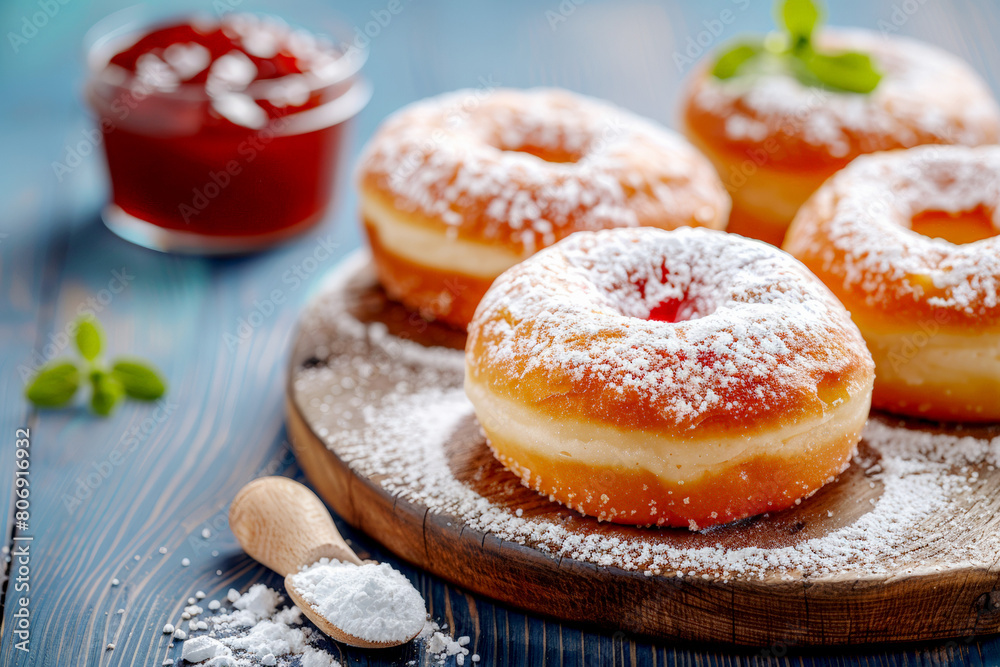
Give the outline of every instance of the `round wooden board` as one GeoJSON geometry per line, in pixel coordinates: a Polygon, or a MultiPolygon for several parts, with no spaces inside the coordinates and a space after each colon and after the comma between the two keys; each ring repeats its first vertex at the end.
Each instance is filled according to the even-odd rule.
{"type": "MultiPolygon", "coordinates": [[[[748,645],[827,645],[914,641],[1000,632],[1000,472],[994,464],[1000,449],[1000,427],[953,427],[903,423],[887,416],[872,416],[882,428],[937,437],[969,436],[988,454],[962,468],[971,480],[942,501],[949,511],[911,515],[913,547],[861,572],[857,566],[818,573],[785,569],[744,575],[709,568],[678,573],[635,561],[618,563],[615,556],[554,550],[551,535],[590,545],[624,544],[662,554],[687,549],[712,549],[732,553],[751,546],[758,554],[798,547],[860,524],[879,508],[887,485],[878,474],[879,454],[863,441],[857,461],[842,477],[796,508],[703,532],[618,526],[580,516],[525,488],[494,459],[467,405],[441,434],[419,422],[364,426],[381,404],[423,396],[437,382],[453,399],[461,386],[460,368],[409,376],[407,368],[427,362],[413,352],[416,345],[463,349],[464,334],[424,321],[386,298],[374,279],[366,254],[358,253],[341,265],[324,290],[304,311],[292,353],[287,402],[288,427],[297,457],[312,485],[339,515],[408,562],[474,592],[534,613],[651,636],[748,645]],[[422,439],[402,469],[379,458],[385,449],[407,452],[408,427],[422,439]],[[444,461],[447,469],[434,488],[420,488],[423,462],[444,461]],[[462,503],[442,503],[441,478],[464,494],[462,503]],[[548,535],[526,529],[512,539],[509,524],[549,527],[548,535]],[[470,499],[489,510],[469,510],[470,499]]],[[[427,423],[440,421],[441,405],[427,405],[427,423]]],[[[436,350],[427,354],[457,357],[461,353],[436,350]]],[[[895,520],[882,518],[890,533],[895,520]]]]}

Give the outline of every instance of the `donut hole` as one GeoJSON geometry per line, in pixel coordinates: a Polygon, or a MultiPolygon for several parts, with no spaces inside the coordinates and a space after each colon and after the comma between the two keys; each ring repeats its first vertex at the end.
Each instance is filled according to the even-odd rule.
{"type": "Polygon", "coordinates": [[[500,147],[504,152],[525,153],[538,158],[546,162],[555,163],[573,163],[577,162],[582,158],[582,154],[577,151],[572,151],[560,146],[543,146],[528,144],[514,147],[500,147]]]}
{"type": "Polygon", "coordinates": [[[652,308],[648,316],[648,320],[654,321],[674,323],[680,321],[678,316],[682,303],[680,300],[669,300],[660,303],[652,308]]]}
{"type": "Polygon", "coordinates": [[[680,299],[665,299],[651,308],[646,319],[652,321],[671,323],[676,323],[696,320],[711,314],[711,308],[705,304],[698,303],[692,300],[680,299]]]}
{"type": "Polygon", "coordinates": [[[985,206],[979,206],[971,210],[961,211],[928,210],[915,214],[910,221],[910,229],[915,232],[924,236],[941,239],[957,245],[972,243],[996,236],[1000,233],[993,219],[993,211],[985,206]]]}

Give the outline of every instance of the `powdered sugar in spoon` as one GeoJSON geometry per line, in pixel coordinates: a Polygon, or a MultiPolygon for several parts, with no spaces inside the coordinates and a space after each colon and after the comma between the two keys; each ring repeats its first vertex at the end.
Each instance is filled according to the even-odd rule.
{"type": "Polygon", "coordinates": [[[247,554],[284,577],[286,590],[290,598],[319,629],[334,639],[348,645],[366,648],[387,648],[409,642],[421,631],[426,617],[423,600],[406,578],[388,566],[362,562],[339,534],[327,509],[320,499],[305,486],[286,477],[264,477],[253,481],[242,488],[232,503],[229,513],[230,527],[247,554]]]}

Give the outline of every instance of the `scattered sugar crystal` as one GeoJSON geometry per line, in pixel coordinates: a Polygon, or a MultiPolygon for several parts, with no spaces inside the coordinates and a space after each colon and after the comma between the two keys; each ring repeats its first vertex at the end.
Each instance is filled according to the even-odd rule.
{"type": "Polygon", "coordinates": [[[163,58],[177,74],[181,81],[186,81],[203,71],[208,66],[211,59],[211,55],[208,49],[201,45],[193,42],[187,43],[175,43],[168,46],[164,51],[163,58]]]}
{"type": "Polygon", "coordinates": [[[231,654],[230,649],[219,641],[211,637],[203,636],[194,637],[185,641],[182,650],[182,659],[194,663],[203,662],[221,656],[227,656],[231,654]]]}

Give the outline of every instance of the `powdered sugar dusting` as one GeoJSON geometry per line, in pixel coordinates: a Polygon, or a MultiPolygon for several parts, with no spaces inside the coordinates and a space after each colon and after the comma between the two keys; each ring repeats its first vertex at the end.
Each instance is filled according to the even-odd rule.
{"type": "Polygon", "coordinates": [[[824,32],[820,40],[831,50],[859,50],[871,54],[884,76],[872,94],[832,92],[806,86],[784,74],[738,77],[724,82],[709,76],[697,83],[693,105],[725,120],[725,133],[731,140],[760,142],[791,134],[837,158],[927,143],[976,145],[995,142],[1000,132],[1000,111],[982,80],[960,59],[935,47],[905,38],[887,38],[867,31],[839,29],[824,32]]]}
{"type": "Polygon", "coordinates": [[[650,224],[670,228],[684,224],[721,227],[728,212],[729,200],[708,161],[676,133],[610,104],[558,90],[538,89],[525,91],[493,90],[464,90],[425,100],[404,108],[387,119],[360,159],[359,177],[390,193],[395,207],[442,220],[453,232],[513,245],[527,255],[575,231],[650,224]]]}
{"type": "Polygon", "coordinates": [[[784,414],[789,421],[805,413],[822,413],[826,406],[816,387],[827,377],[840,377],[848,396],[857,396],[871,384],[872,362],[858,330],[830,292],[796,260],[769,245],[720,232],[687,228],[670,232],[645,228],[576,234],[502,274],[484,298],[469,329],[470,377],[482,377],[498,392],[510,383],[490,378],[531,378],[516,389],[556,398],[567,385],[581,392],[602,391],[602,404],[612,415],[643,413],[655,422],[676,423],[680,429],[694,428],[711,416],[746,424],[784,414]],[[670,321],[653,321],[655,311],[670,310],[670,321]]]}
{"type": "MultiPolygon", "coordinates": [[[[945,432],[925,427],[915,430],[897,421],[870,420],[859,456],[840,482],[866,490],[848,493],[827,489],[798,508],[754,523],[720,527],[699,533],[614,526],[563,513],[553,503],[551,511],[538,512],[539,497],[515,485],[504,497],[482,496],[476,482],[494,465],[462,387],[462,352],[420,346],[388,334],[382,324],[363,324],[343,311],[343,282],[337,282],[305,312],[298,354],[322,360],[294,370],[292,397],[330,449],[359,475],[370,478],[399,502],[416,503],[468,530],[490,534],[500,540],[529,545],[552,556],[661,576],[721,579],[809,579],[876,576],[906,572],[928,572],[948,561],[992,565],[1000,548],[1000,531],[982,527],[997,518],[989,502],[1000,462],[1000,437],[994,432],[945,432]],[[808,518],[807,529],[764,541],[760,528],[790,515],[808,518]],[[840,500],[828,512],[809,514],[811,508],[830,496],[840,500]],[[725,547],[721,535],[739,536],[739,546],[725,547]],[[524,511],[510,504],[509,497],[525,499],[524,511]],[[480,462],[470,472],[469,460],[480,462]]],[[[342,269],[348,274],[359,270],[356,262],[342,269]]]]}
{"type": "Polygon", "coordinates": [[[905,151],[862,156],[828,182],[805,209],[803,224],[793,226],[786,248],[798,257],[808,254],[819,259],[825,271],[838,276],[844,289],[860,295],[869,306],[891,309],[893,303],[904,307],[923,300],[934,310],[964,314],[978,324],[1000,321],[1000,235],[960,246],[941,239],[924,236],[909,229],[914,216],[930,210],[958,214],[983,207],[992,218],[993,226],[1000,231],[1000,176],[1000,149],[993,147],[924,146],[905,151]],[[809,230],[814,223],[822,227],[822,235],[809,230]]]}
{"type": "MultiPolygon", "coordinates": [[[[263,584],[255,584],[243,595],[231,589],[229,599],[233,609],[220,609],[218,614],[206,616],[204,621],[197,625],[191,621],[191,637],[184,642],[182,657],[187,661],[201,663],[210,667],[340,667],[340,663],[322,647],[323,634],[303,623],[301,611],[296,606],[283,606],[283,597],[276,591],[263,584]]],[[[175,639],[186,639],[181,635],[175,634],[175,639]]]]}

